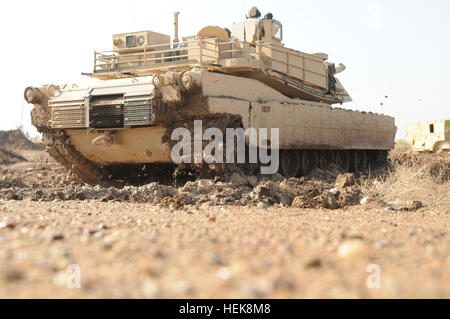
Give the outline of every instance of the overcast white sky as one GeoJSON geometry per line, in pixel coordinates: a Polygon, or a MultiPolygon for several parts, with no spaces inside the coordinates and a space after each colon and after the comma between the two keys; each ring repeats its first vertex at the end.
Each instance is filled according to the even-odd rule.
{"type": "Polygon", "coordinates": [[[448,97],[450,78],[450,0],[324,0],[278,1],[240,0],[216,1],[197,0],[169,1],[131,0],[52,1],[46,0],[34,1],[16,0],[3,2],[0,14],[0,59],[1,63],[0,94],[2,99],[0,109],[0,129],[12,129],[22,124],[32,134],[36,133],[30,122],[29,112],[32,106],[23,102],[23,91],[25,86],[90,80],[81,76],[81,72],[91,72],[93,67],[93,51],[110,50],[112,34],[133,31],[150,30],[173,35],[173,11],[180,10],[180,36],[196,34],[204,25],[215,25],[231,28],[232,23],[243,19],[248,8],[253,5],[257,6],[263,14],[270,12],[284,25],[284,42],[287,47],[310,53],[321,52],[329,53],[330,61],[346,64],[347,68],[339,77],[355,102],[343,105],[348,108],[382,113],[394,116],[399,128],[398,137],[403,137],[406,123],[411,122],[446,118],[450,120],[450,103],[448,97]]]}

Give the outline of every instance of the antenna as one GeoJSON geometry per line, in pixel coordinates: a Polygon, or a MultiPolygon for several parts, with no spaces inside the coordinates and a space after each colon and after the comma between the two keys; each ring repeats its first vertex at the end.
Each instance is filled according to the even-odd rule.
{"type": "Polygon", "coordinates": [[[179,38],[178,21],[178,17],[180,13],[181,12],[178,11],[174,12],[174,32],[173,45],[175,48],[175,45],[179,43],[179,38]]]}

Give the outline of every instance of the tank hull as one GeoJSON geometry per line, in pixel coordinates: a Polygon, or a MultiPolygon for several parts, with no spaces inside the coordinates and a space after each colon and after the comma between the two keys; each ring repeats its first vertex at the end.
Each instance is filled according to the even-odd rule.
{"type": "MultiPolygon", "coordinates": [[[[291,152],[311,151],[317,153],[308,153],[312,158],[323,155],[322,151],[328,151],[331,158],[336,158],[339,151],[345,151],[340,156],[345,158],[348,166],[355,151],[382,152],[393,148],[396,129],[393,117],[383,115],[335,108],[325,103],[289,98],[258,80],[201,70],[194,70],[186,74],[168,73],[156,80],[152,77],[103,81],[92,84],[44,87],[39,90],[41,97],[35,104],[33,119],[34,125],[48,137],[46,145],[52,155],[65,166],[72,169],[80,163],[80,157],[85,159],[84,164],[89,166],[101,176],[101,167],[128,164],[134,165],[172,163],[171,150],[175,142],[170,137],[174,129],[184,127],[192,130],[193,122],[200,119],[205,123],[203,130],[209,127],[217,127],[225,133],[226,128],[261,129],[279,129],[278,149],[293,151],[282,156],[299,157],[291,152]],[[188,77],[188,85],[182,85],[181,76],[188,77]],[[55,143],[66,150],[55,152],[55,143]],[[148,121],[141,121],[144,114],[148,121]]],[[[251,141],[247,138],[247,145],[254,146],[251,141]]]]}
{"type": "Polygon", "coordinates": [[[88,135],[85,130],[66,130],[65,133],[70,139],[70,143],[85,157],[90,161],[98,165],[129,164],[154,163],[172,163],[170,148],[161,142],[162,138],[165,133],[165,129],[161,126],[151,127],[129,129],[117,130],[114,143],[110,145],[93,145],[92,140],[103,135],[103,133],[94,132],[88,135]]]}
{"type": "MultiPolygon", "coordinates": [[[[223,113],[234,109],[232,114],[238,114],[242,117],[245,129],[251,127],[256,129],[263,128],[279,128],[279,149],[336,150],[392,150],[395,131],[394,123],[391,118],[375,114],[364,114],[359,112],[340,109],[319,108],[307,104],[282,104],[278,102],[262,103],[235,100],[226,98],[210,98],[208,102],[211,112],[223,113]]],[[[65,130],[65,134],[70,137],[70,143],[84,156],[91,161],[99,165],[106,165],[124,163],[130,164],[147,163],[172,163],[170,147],[161,142],[166,132],[164,127],[160,125],[155,127],[135,128],[117,130],[115,141],[113,145],[93,145],[92,141],[103,134],[98,132],[89,134],[84,130],[65,130]]]]}

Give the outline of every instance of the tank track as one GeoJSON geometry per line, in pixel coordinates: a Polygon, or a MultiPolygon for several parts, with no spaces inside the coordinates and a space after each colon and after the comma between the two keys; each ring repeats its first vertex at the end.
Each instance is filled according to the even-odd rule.
{"type": "Polygon", "coordinates": [[[69,143],[69,140],[62,130],[57,130],[49,132],[43,132],[43,143],[47,152],[58,162],[78,177],[81,181],[91,184],[101,184],[108,180],[108,175],[106,171],[98,167],[79,153],[74,146],[69,143]]]}
{"type": "MultiPolygon", "coordinates": [[[[118,165],[103,167],[97,165],[86,158],[70,143],[70,138],[65,134],[63,130],[46,130],[43,134],[42,140],[46,150],[56,161],[66,168],[81,181],[90,184],[94,185],[98,184],[108,186],[122,186],[126,184],[134,184],[136,185],[155,180],[167,183],[171,183],[171,178],[166,178],[169,171],[175,181],[180,171],[187,171],[203,178],[213,178],[220,175],[225,176],[230,173],[240,169],[235,164],[216,164],[208,165],[204,163],[199,164],[181,165],[178,170],[173,169],[175,165],[168,164],[164,165],[160,164],[118,165]]],[[[203,128],[214,127],[220,127],[225,133],[225,129],[229,127],[239,127],[241,124],[240,119],[233,116],[214,115],[202,116],[203,121],[208,124],[203,128]]],[[[191,130],[193,135],[193,121],[185,121],[181,123],[172,123],[178,127],[185,127],[191,130]]],[[[169,145],[177,143],[166,139],[170,139],[170,135],[164,137],[169,145]]],[[[184,179],[184,177],[178,177],[178,179],[184,179]]]]}
{"type": "MultiPolygon", "coordinates": [[[[43,133],[43,143],[48,153],[58,162],[79,178],[83,182],[90,184],[98,184],[110,186],[122,186],[126,184],[140,184],[151,181],[159,181],[165,183],[177,183],[177,179],[183,179],[187,172],[203,178],[220,178],[225,179],[229,175],[235,172],[241,172],[247,175],[251,175],[258,172],[259,164],[183,164],[178,166],[172,165],[148,165],[144,164],[136,165],[117,165],[109,167],[100,167],[86,158],[71,145],[68,137],[63,130],[55,130],[43,133]],[[173,178],[166,178],[169,171],[173,178]]],[[[287,177],[297,177],[308,174],[316,167],[326,169],[329,164],[334,163],[343,170],[361,173],[368,169],[372,169],[384,166],[387,161],[387,151],[360,151],[338,150],[280,150],[280,164],[279,173],[287,177]]],[[[224,133],[227,128],[237,128],[242,126],[240,119],[235,116],[214,114],[202,117],[204,124],[203,130],[212,127],[219,127],[224,133]]],[[[179,127],[183,126],[187,128],[193,133],[193,121],[186,120],[179,123],[172,123],[179,127]]],[[[177,142],[167,140],[168,136],[166,134],[163,138],[171,147],[177,142]]]]}
{"type": "MultiPolygon", "coordinates": [[[[164,143],[168,144],[171,149],[177,142],[170,139],[171,133],[174,128],[183,127],[189,130],[192,136],[194,136],[194,120],[202,120],[202,133],[209,128],[217,128],[222,131],[224,139],[226,135],[226,129],[230,128],[234,129],[243,127],[242,126],[241,116],[226,113],[220,114],[208,114],[186,118],[186,117],[181,121],[172,122],[169,126],[166,126],[166,133],[162,139],[164,143]]],[[[221,176],[225,176],[239,170],[245,171],[244,164],[226,164],[225,156],[223,162],[223,163],[210,164],[204,163],[194,163],[193,154],[191,159],[193,164],[183,164],[181,169],[194,171],[198,175],[203,178],[213,178],[221,176]]],[[[203,148],[209,142],[205,141],[203,143],[203,148]]],[[[194,144],[192,144],[190,149],[194,150],[194,144]]]]}

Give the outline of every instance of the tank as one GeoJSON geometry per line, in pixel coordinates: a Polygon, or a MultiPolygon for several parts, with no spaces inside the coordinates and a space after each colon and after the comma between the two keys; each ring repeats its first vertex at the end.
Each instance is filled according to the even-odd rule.
{"type": "Polygon", "coordinates": [[[422,122],[420,123],[408,124],[406,130],[406,140],[411,145],[413,152],[429,152],[431,153],[446,152],[450,151],[450,120],[437,120],[439,121],[422,122]]]}
{"type": "MultiPolygon", "coordinates": [[[[245,20],[234,24],[231,30],[216,26],[205,26],[197,34],[178,39],[178,11],[175,15],[173,40],[169,35],[146,31],[112,35],[112,51],[94,52],[94,71],[83,75],[96,79],[85,83],[49,85],[38,87],[27,87],[24,100],[35,105],[31,113],[33,125],[43,134],[43,142],[50,155],[86,182],[97,183],[113,179],[124,180],[132,176],[141,178],[162,165],[181,164],[174,160],[172,151],[177,142],[173,137],[174,128],[186,128],[195,136],[196,122],[201,121],[201,133],[210,128],[219,128],[225,137],[227,129],[244,130],[246,160],[254,149],[279,154],[277,169],[285,177],[306,175],[317,167],[324,168],[333,162],[344,170],[363,171],[386,160],[387,152],[393,148],[396,129],[393,118],[385,115],[342,109],[342,104],[352,100],[337,76],[346,66],[328,61],[328,55],[323,53],[306,53],[283,46],[283,25],[269,13],[262,17],[258,9],[253,6],[247,14],[245,20]],[[257,139],[246,133],[255,129],[259,134],[257,139]],[[270,130],[264,137],[260,129],[270,130]]],[[[247,174],[253,174],[261,165],[261,158],[238,165],[247,174]]],[[[192,167],[219,167],[223,170],[233,165],[214,163],[194,160],[192,167]]],[[[227,148],[235,137],[229,137],[220,147],[227,148]]],[[[183,167],[190,161],[180,161],[183,167]]]]}

